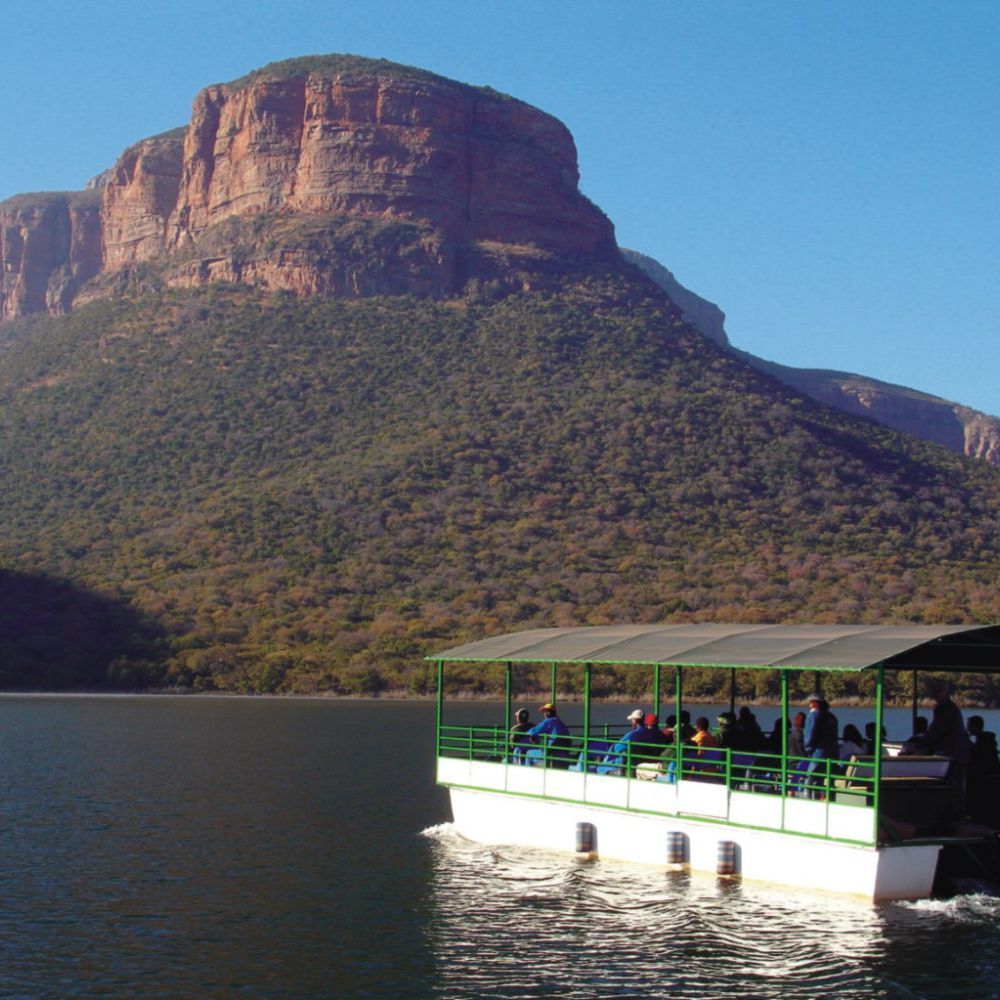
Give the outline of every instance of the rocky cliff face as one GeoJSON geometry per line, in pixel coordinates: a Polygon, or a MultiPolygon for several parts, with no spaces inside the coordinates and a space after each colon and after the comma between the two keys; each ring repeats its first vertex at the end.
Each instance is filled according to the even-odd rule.
{"type": "Polygon", "coordinates": [[[721,346],[734,351],[748,363],[812,398],[846,412],[870,418],[895,429],[1000,466],[1000,419],[930,395],[856,374],[825,370],[800,369],[774,363],[733,348],[724,329],[724,315],[718,307],[680,285],[672,273],[652,258],[630,250],[622,250],[625,259],[637,266],[663,289],[681,310],[684,319],[721,346]]]}
{"type": "Polygon", "coordinates": [[[80,301],[104,294],[141,264],[153,264],[158,281],[182,286],[230,279],[303,293],[368,294],[411,292],[438,296],[458,291],[486,256],[495,270],[513,253],[520,262],[545,255],[592,261],[617,255],[612,223],[579,193],[575,143],[559,121],[517,100],[401,66],[350,57],[327,57],[276,64],[233,84],[209,86],[196,97],[189,127],[135,143],[85,196],[51,196],[28,203],[16,198],[2,207],[4,279],[2,317],[68,309],[86,278],[102,274],[80,301]],[[367,242],[386,242],[386,226],[398,228],[390,243],[406,244],[401,260],[364,256],[367,242]]]}
{"type": "Polygon", "coordinates": [[[61,314],[68,310],[81,286],[101,268],[100,198],[97,192],[78,193],[23,195],[0,202],[0,319],[11,319],[33,313],[61,314]]]}
{"type": "Polygon", "coordinates": [[[110,271],[160,254],[164,250],[169,219],[176,207],[183,164],[184,139],[182,129],[174,133],[141,141],[124,152],[114,167],[103,179],[103,198],[102,221],[104,255],[103,267],[110,271]]]}
{"type": "Polygon", "coordinates": [[[521,102],[444,81],[343,72],[331,77],[257,80],[241,87],[211,86],[198,96],[184,145],[184,166],[176,208],[170,220],[168,246],[182,246],[224,218],[282,210],[311,215],[354,216],[428,223],[456,243],[488,241],[532,244],[555,250],[592,256],[614,249],[613,232],[607,218],[579,194],[575,146],[569,133],[560,122],[521,102]]]}

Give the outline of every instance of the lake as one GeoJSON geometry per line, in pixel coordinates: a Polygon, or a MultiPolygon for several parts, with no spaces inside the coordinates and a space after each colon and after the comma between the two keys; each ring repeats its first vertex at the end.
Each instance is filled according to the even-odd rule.
{"type": "MultiPolygon", "coordinates": [[[[956,899],[867,906],[854,901],[613,862],[578,863],[573,857],[472,845],[450,831],[447,795],[434,785],[433,703],[177,697],[0,697],[0,997],[691,997],[1000,997],[1000,900],[978,884],[956,899]]],[[[492,718],[499,706],[449,705],[449,721],[492,718]]],[[[601,706],[602,717],[615,722],[630,706],[601,706]]],[[[837,712],[842,722],[867,719],[867,709],[837,712]]],[[[998,713],[982,713],[996,730],[998,713]]]]}

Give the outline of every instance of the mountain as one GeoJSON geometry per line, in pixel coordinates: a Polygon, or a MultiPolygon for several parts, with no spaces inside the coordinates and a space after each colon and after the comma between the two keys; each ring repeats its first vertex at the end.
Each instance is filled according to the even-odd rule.
{"type": "Polygon", "coordinates": [[[11,319],[38,312],[63,313],[72,305],[115,293],[127,284],[190,287],[218,281],[237,281],[304,294],[368,295],[413,293],[441,298],[460,292],[469,280],[518,282],[522,264],[536,275],[570,257],[593,262],[617,257],[612,224],[579,193],[576,150],[568,130],[557,119],[513,98],[384,61],[330,55],[275,63],[232,83],[208,87],[196,97],[189,126],[140,141],[124,152],[96,189],[73,195],[20,196],[0,204],[0,318],[11,319]]]}
{"type": "Polygon", "coordinates": [[[718,307],[682,286],[668,269],[652,258],[634,251],[622,249],[623,256],[654,280],[680,308],[685,319],[714,341],[735,351],[751,365],[815,399],[851,414],[869,417],[885,425],[1000,467],[1000,419],[962,405],[911,389],[857,374],[819,369],[800,369],[765,360],[733,347],[724,330],[725,316],[718,307]]]}
{"type": "MultiPolygon", "coordinates": [[[[424,692],[433,681],[422,655],[465,638],[531,625],[712,619],[754,621],[988,621],[1000,618],[1000,471],[817,403],[756,369],[682,320],[677,304],[615,251],[610,222],[577,192],[571,139],[553,119],[505,97],[380,63],[363,68],[321,58],[203,91],[185,139],[177,198],[159,230],[137,196],[128,253],[81,285],[68,315],[23,314],[0,325],[0,518],[0,571],[66,596],[77,622],[93,597],[117,630],[104,648],[106,685],[125,687],[177,685],[201,690],[375,693],[388,687],[424,692]],[[350,91],[340,113],[284,142],[285,97],[301,94],[304,109],[350,91]],[[327,170],[304,173],[305,134],[351,148],[327,170]],[[467,129],[461,171],[441,152],[455,120],[467,129]],[[319,177],[342,194],[301,206],[319,177]],[[454,211],[447,194],[456,183],[466,210],[454,211]]],[[[72,640],[71,628],[23,651],[5,675],[9,686],[73,686],[74,678],[46,668],[72,640]]],[[[140,155],[99,193],[105,246],[109,205],[124,220],[123,192],[160,191],[140,155]]],[[[19,597],[0,608],[0,619],[24,613],[19,597]]],[[[490,690],[498,677],[481,670],[477,683],[490,690]]],[[[91,656],[84,683],[96,684],[91,656]]]]}

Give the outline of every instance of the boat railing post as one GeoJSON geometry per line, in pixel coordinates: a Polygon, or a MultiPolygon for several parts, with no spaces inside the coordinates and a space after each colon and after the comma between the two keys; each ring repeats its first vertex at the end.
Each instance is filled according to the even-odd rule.
{"type": "Polygon", "coordinates": [[[827,757],[825,761],[825,782],[824,797],[825,813],[825,835],[829,837],[830,808],[832,797],[832,772],[833,762],[832,758],[827,757]]]}
{"type": "Polygon", "coordinates": [[[592,664],[586,663],[584,667],[584,727],[582,745],[582,767],[584,778],[584,785],[586,785],[586,776],[588,772],[589,756],[591,687],[592,664]]]}

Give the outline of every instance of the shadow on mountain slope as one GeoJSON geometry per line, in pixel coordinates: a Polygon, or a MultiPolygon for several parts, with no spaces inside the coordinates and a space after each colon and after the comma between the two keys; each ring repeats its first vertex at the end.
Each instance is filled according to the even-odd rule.
{"type": "Polygon", "coordinates": [[[123,601],[88,591],[56,578],[0,570],[0,690],[106,690],[143,688],[162,680],[157,651],[163,634],[157,626],[123,601]]]}

